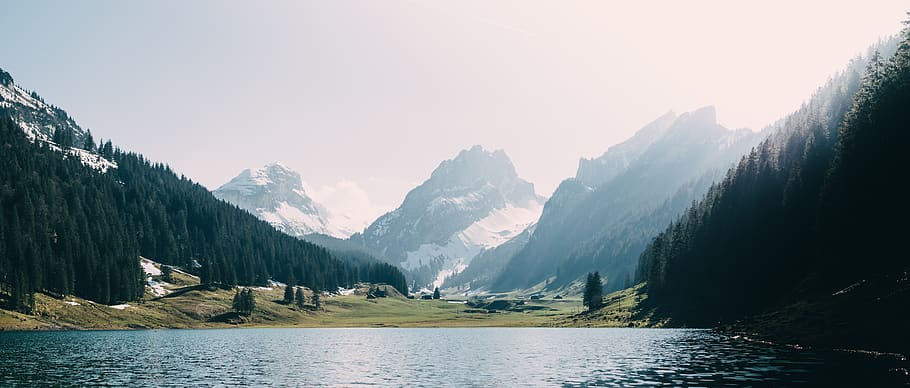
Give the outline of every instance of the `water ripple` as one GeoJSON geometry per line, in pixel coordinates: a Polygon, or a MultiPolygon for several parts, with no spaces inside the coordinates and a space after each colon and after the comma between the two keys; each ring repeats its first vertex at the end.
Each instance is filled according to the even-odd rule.
{"type": "Polygon", "coordinates": [[[483,329],[263,329],[0,333],[0,386],[146,386],[169,387],[250,386],[309,387],[336,386],[558,386],[573,387],[577,386],[802,385],[839,385],[878,386],[908,382],[906,374],[894,372],[907,370],[907,360],[884,360],[857,355],[813,353],[741,341],[706,330],[487,328],[483,329]]]}

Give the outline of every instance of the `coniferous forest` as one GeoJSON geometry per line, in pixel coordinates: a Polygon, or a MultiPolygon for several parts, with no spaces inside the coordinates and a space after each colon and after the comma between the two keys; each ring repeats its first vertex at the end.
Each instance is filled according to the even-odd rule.
{"type": "Polygon", "coordinates": [[[910,256],[903,247],[910,211],[906,180],[910,157],[910,15],[903,1],[741,3],[718,0],[694,2],[321,2],[273,1],[248,4],[206,0],[189,2],[5,2],[0,17],[4,56],[0,67],[0,387],[33,386],[734,386],[910,387],[910,256]]]}
{"type": "Polygon", "coordinates": [[[140,255],[197,273],[205,284],[238,285],[263,285],[271,279],[322,289],[332,289],[362,281],[387,283],[406,293],[405,277],[392,265],[364,261],[355,263],[339,260],[323,248],[283,234],[246,212],[214,198],[208,190],[184,177],[179,177],[167,166],[149,161],[138,154],[111,149],[108,155],[118,166],[103,173],[82,164],[79,159],[43,142],[29,142],[21,128],[4,114],[0,118],[0,195],[0,290],[9,296],[13,308],[28,312],[36,290],[64,295],[71,294],[104,303],[130,301],[143,297],[145,281],[138,259],[140,255]]]}
{"type": "MultiPolygon", "coordinates": [[[[638,277],[647,282],[650,304],[683,325],[713,325],[768,313],[798,303],[809,306],[825,304],[813,319],[837,335],[860,332],[865,336],[876,336],[885,328],[906,328],[908,256],[900,244],[906,231],[905,221],[910,213],[905,197],[904,169],[910,161],[905,149],[910,139],[910,30],[905,29],[900,38],[880,44],[866,57],[854,61],[845,72],[830,80],[805,106],[779,124],[777,132],[742,159],[708,194],[653,240],[641,257],[638,277]]],[[[882,347],[906,347],[908,337],[904,330],[884,330],[892,336],[875,345],[882,347]]]]}

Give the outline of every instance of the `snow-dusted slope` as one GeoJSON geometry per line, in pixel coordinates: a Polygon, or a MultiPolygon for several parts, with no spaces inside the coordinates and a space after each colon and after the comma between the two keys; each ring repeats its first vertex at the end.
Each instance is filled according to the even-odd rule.
{"type": "Polygon", "coordinates": [[[213,192],[216,197],[246,210],[272,225],[277,229],[290,235],[299,237],[316,233],[345,238],[360,230],[346,221],[347,217],[336,215],[307,195],[300,174],[277,162],[258,168],[245,170],[233,179],[213,192]]]}
{"type": "Polygon", "coordinates": [[[536,194],[532,185],[518,177],[510,160],[502,150],[490,152],[476,146],[459,154],[456,158],[442,162],[427,181],[409,192],[401,206],[395,210],[384,215],[367,228],[362,237],[364,246],[390,261],[411,271],[418,282],[441,284],[445,277],[464,269],[478,253],[500,245],[523,231],[537,220],[543,208],[544,199],[536,194]]]}
{"type": "Polygon", "coordinates": [[[0,68],[0,109],[6,112],[23,130],[31,141],[39,141],[47,143],[50,148],[63,152],[61,148],[52,141],[55,132],[64,130],[71,131],[74,147],[69,148],[63,153],[67,157],[77,157],[84,164],[105,173],[110,168],[116,168],[116,164],[100,156],[92,150],[83,149],[88,132],[84,130],[63,110],[47,103],[36,93],[28,91],[16,84],[10,74],[0,68]]]}

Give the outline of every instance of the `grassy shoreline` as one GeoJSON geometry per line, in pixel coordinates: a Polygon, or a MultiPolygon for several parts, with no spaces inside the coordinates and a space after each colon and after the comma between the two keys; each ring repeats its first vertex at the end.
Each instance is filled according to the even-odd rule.
{"type": "Polygon", "coordinates": [[[313,306],[301,308],[283,303],[283,289],[256,288],[253,292],[256,298],[257,308],[250,316],[231,321],[224,321],[220,318],[230,314],[233,291],[220,289],[207,290],[196,287],[185,287],[172,293],[177,295],[148,299],[117,306],[107,306],[71,296],[61,299],[42,294],[36,294],[36,315],[29,315],[7,310],[0,310],[0,330],[110,330],[255,327],[532,327],[564,326],[563,319],[581,310],[579,300],[561,300],[522,301],[521,309],[488,310],[475,308],[457,301],[408,299],[400,296],[372,299],[367,299],[364,292],[358,291],[351,295],[324,296],[322,310],[313,312],[313,306]]]}

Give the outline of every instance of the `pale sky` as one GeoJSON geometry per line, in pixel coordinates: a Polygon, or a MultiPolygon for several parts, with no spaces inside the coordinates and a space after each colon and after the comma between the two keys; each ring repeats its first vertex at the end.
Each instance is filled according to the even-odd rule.
{"type": "Polygon", "coordinates": [[[174,169],[214,190],[242,170],[278,160],[299,171],[315,192],[338,193],[362,201],[366,192],[373,206],[386,211],[398,205],[406,192],[428,177],[439,162],[474,144],[507,151],[521,176],[535,184],[538,192],[549,196],[560,181],[575,174],[579,157],[596,157],[651,120],[671,109],[679,113],[715,104],[720,122],[731,128],[748,127],[757,130],[796,109],[824,81],[872,43],[899,30],[910,1],[623,1],[340,1],[233,2],[221,1],[1,1],[0,21],[0,67],[10,72],[18,83],[68,111],[84,127],[122,147],[170,164],[174,169]]]}

